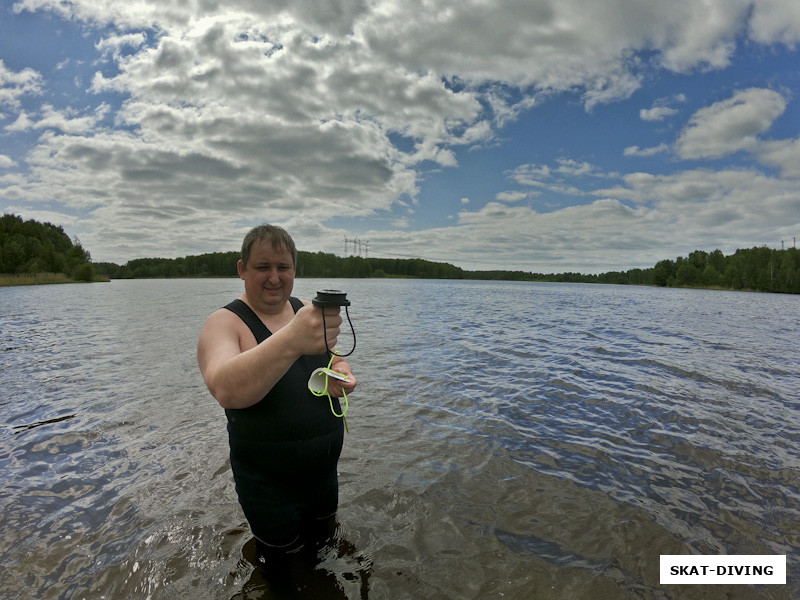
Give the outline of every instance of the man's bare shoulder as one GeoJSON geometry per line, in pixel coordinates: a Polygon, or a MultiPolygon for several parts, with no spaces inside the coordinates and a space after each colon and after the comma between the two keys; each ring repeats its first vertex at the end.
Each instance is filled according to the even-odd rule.
{"type": "Polygon", "coordinates": [[[219,328],[233,330],[238,329],[238,324],[240,323],[244,325],[243,321],[233,312],[225,308],[220,308],[207,317],[202,330],[211,329],[215,330],[219,328]]]}
{"type": "Polygon", "coordinates": [[[248,343],[252,337],[249,329],[239,316],[225,308],[220,308],[213,313],[206,319],[201,332],[199,342],[201,346],[207,344],[217,344],[227,342],[234,342],[243,350],[242,346],[249,346],[255,344],[255,339],[252,339],[252,344],[248,343]]]}

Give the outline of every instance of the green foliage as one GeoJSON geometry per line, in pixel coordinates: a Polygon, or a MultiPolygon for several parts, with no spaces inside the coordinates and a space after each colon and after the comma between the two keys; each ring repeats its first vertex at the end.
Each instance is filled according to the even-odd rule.
{"type": "Polygon", "coordinates": [[[767,292],[800,293],[800,251],[795,248],[784,250],[775,250],[765,247],[757,247],[749,249],[740,249],[730,256],[725,257],[719,249],[709,254],[701,251],[692,252],[687,258],[680,257],[673,261],[665,260],[658,263],[653,272],[653,284],[661,286],[719,288],[767,292]]]}
{"type": "Polygon", "coordinates": [[[70,274],[71,278],[77,281],[81,281],[90,282],[94,280],[94,271],[92,263],[81,263],[74,268],[70,274]]]}
{"type": "Polygon", "coordinates": [[[46,223],[40,223],[34,220],[23,221],[19,216],[6,214],[0,217],[0,273],[17,274],[62,273],[80,281],[93,281],[94,274],[90,259],[90,255],[81,245],[79,239],[71,240],[61,227],[46,223]]]}
{"type": "MultiPolygon", "coordinates": [[[[379,277],[450,278],[463,279],[465,271],[452,265],[416,259],[401,260],[395,259],[366,258],[355,256],[343,258],[328,253],[299,251],[297,258],[297,274],[301,277],[333,277],[356,278],[379,277]]],[[[112,263],[94,263],[95,272],[114,278],[222,277],[237,276],[237,263],[240,257],[239,252],[233,252],[205,254],[172,259],[162,258],[145,258],[132,260],[121,267],[112,263]]]]}
{"type": "MultiPolygon", "coordinates": [[[[732,256],[724,256],[719,249],[712,252],[694,251],[687,257],[660,261],[652,268],[609,272],[597,275],[585,275],[578,273],[543,274],[520,271],[465,271],[450,264],[432,262],[419,259],[386,259],[351,256],[344,258],[327,253],[298,252],[297,274],[301,277],[341,277],[345,278],[388,277],[592,283],[681,287],[705,287],[793,293],[800,293],[800,255],[796,249],[778,251],[765,248],[754,248],[747,250],[739,250],[732,256]]],[[[95,272],[113,278],[210,276],[215,277],[235,276],[239,252],[226,252],[172,259],[158,258],[136,259],[121,267],[112,263],[94,263],[95,272]]]]}
{"type": "MultiPolygon", "coordinates": [[[[709,253],[698,250],[674,260],[661,260],[652,268],[609,272],[597,275],[585,275],[578,273],[543,274],[521,271],[465,271],[451,264],[415,259],[389,259],[352,256],[342,258],[330,253],[298,251],[297,274],[301,277],[332,277],[353,278],[384,277],[597,283],[714,288],[790,293],[800,293],[800,251],[794,248],[779,251],[763,247],[737,250],[732,256],[725,256],[719,249],[709,253]]],[[[0,220],[0,272],[9,274],[64,273],[77,281],[91,281],[96,275],[117,278],[236,277],[239,252],[219,252],[179,258],[143,258],[132,260],[122,266],[111,263],[91,263],[89,253],[84,250],[77,238],[71,241],[61,228],[50,224],[25,221],[14,215],[4,215],[0,220]]]]}

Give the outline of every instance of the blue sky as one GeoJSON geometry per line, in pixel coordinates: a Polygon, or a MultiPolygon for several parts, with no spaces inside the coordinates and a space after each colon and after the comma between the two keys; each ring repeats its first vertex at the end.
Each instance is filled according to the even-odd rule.
{"type": "Polygon", "coordinates": [[[344,253],[344,237],[368,240],[370,257],[414,256],[447,261],[465,268],[588,273],[643,267],[699,249],[731,251],[751,246],[790,247],[800,228],[800,4],[794,0],[596,0],[460,0],[337,0],[185,2],[94,0],[21,0],[4,4],[0,14],[0,210],[57,224],[80,239],[96,261],[126,262],[136,257],[169,257],[236,249],[248,227],[267,221],[285,226],[304,250],[344,253]]]}

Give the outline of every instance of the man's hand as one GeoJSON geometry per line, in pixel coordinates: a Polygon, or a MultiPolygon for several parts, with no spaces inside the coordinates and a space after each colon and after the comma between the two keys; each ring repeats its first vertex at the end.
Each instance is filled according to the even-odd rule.
{"type": "Polygon", "coordinates": [[[328,393],[333,397],[342,397],[343,391],[349,395],[355,388],[357,384],[357,380],[353,374],[351,367],[344,359],[336,357],[332,365],[331,369],[346,376],[351,381],[345,382],[332,377],[328,377],[328,393]]]}
{"type": "Polygon", "coordinates": [[[312,305],[308,303],[297,312],[292,320],[284,329],[289,341],[297,355],[316,355],[325,353],[329,349],[333,349],[336,345],[342,321],[339,307],[327,307],[323,309],[312,305]]]}

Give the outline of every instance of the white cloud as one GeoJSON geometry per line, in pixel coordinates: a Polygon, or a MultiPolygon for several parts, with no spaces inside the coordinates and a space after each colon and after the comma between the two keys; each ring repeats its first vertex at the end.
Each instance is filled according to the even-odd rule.
{"type": "Polygon", "coordinates": [[[509,177],[520,185],[536,186],[541,185],[541,181],[551,177],[551,168],[547,165],[524,164],[526,165],[520,165],[508,173],[509,177]]]}
{"type": "Polygon", "coordinates": [[[5,209],[6,214],[13,214],[18,216],[24,220],[33,220],[50,223],[62,227],[74,226],[79,223],[79,219],[73,215],[66,214],[61,212],[44,210],[32,210],[26,207],[10,206],[5,209]]]}
{"type": "Polygon", "coordinates": [[[597,175],[598,173],[597,168],[593,165],[585,161],[579,162],[572,159],[561,158],[556,161],[560,164],[554,171],[562,175],[576,176],[597,175]]]}
{"type": "Polygon", "coordinates": [[[625,148],[623,152],[624,156],[649,157],[668,152],[670,148],[667,144],[662,143],[657,146],[646,148],[641,148],[638,146],[632,146],[625,148]]]}
{"type": "Polygon", "coordinates": [[[771,177],[752,169],[731,169],[720,171],[699,169],[678,172],[670,175],[658,175],[635,173],[625,176],[623,185],[597,192],[648,207],[664,216],[663,227],[678,240],[706,239],[709,244],[741,244],[741,240],[754,235],[764,239],[774,239],[777,232],[790,230],[800,224],[800,211],[791,207],[800,208],[800,200],[794,192],[797,183],[788,180],[771,177]],[[786,219],[787,214],[799,215],[794,223],[786,219]]]}
{"type": "Polygon", "coordinates": [[[753,5],[753,11],[749,26],[752,39],[764,44],[780,43],[792,46],[800,42],[800,4],[794,0],[754,0],[753,5]]]}
{"type": "Polygon", "coordinates": [[[39,94],[42,89],[42,79],[41,74],[30,68],[26,68],[19,71],[14,71],[6,67],[4,60],[0,58],[0,106],[6,105],[12,107],[17,107],[22,97],[26,95],[32,95],[39,94]]]}
{"type": "Polygon", "coordinates": [[[571,159],[561,158],[556,161],[558,166],[528,164],[520,165],[506,173],[509,179],[520,185],[535,188],[534,191],[528,191],[516,193],[506,192],[496,195],[498,200],[503,200],[540,195],[546,192],[553,195],[582,196],[586,194],[577,184],[577,180],[587,177],[595,178],[607,178],[608,174],[601,172],[596,166],[584,161],[580,162],[571,159]],[[573,178],[576,182],[572,182],[573,178]]]}
{"type": "Polygon", "coordinates": [[[736,93],[732,98],[720,101],[699,110],[693,115],[688,124],[677,140],[676,147],[679,157],[688,159],[721,157],[742,150],[754,151],[760,142],[758,136],[768,131],[775,119],[784,112],[787,102],[783,95],[775,91],[767,89],[750,88],[736,93]]]}
{"type": "MultiPolygon", "coordinates": [[[[754,245],[764,240],[788,239],[800,224],[800,198],[796,193],[796,182],[771,177],[750,169],[733,169],[717,172],[701,169],[684,171],[669,175],[634,173],[624,177],[616,187],[598,191],[583,190],[584,195],[598,197],[594,202],[541,213],[527,206],[511,206],[503,202],[491,202],[483,207],[459,212],[458,225],[419,232],[407,232],[407,249],[425,247],[427,256],[444,258],[457,254],[468,269],[506,268],[509,263],[525,270],[552,272],[570,271],[593,272],[652,266],[659,260],[687,254],[694,249],[722,249],[726,254],[742,246],[742,240],[751,240],[754,245]],[[481,239],[480,252],[474,250],[474,239],[481,239]],[[794,221],[786,218],[787,214],[798,215],[794,221]]],[[[375,251],[392,244],[399,248],[400,240],[381,232],[369,232],[375,251]]]]}
{"type": "MultiPolygon", "coordinates": [[[[634,255],[650,267],[659,259],[650,248],[652,231],[643,229],[640,225],[648,220],[649,209],[628,207],[613,199],[599,199],[587,205],[566,208],[543,215],[526,206],[509,206],[503,203],[492,202],[477,210],[460,212],[457,226],[439,228],[425,232],[409,232],[406,249],[409,253],[424,246],[427,256],[447,258],[457,252],[466,268],[479,269],[512,267],[537,272],[561,272],[566,271],[599,272],[609,270],[608,265],[621,260],[624,264],[634,255]],[[475,250],[475,239],[481,240],[480,249],[475,250]],[[602,228],[604,236],[597,235],[598,228],[602,228]]],[[[380,232],[370,232],[370,238],[377,247],[388,245],[400,248],[401,241],[394,236],[380,235],[380,232]]]]}
{"type": "Polygon", "coordinates": [[[733,2],[587,2],[565,0],[557,3],[520,0],[496,3],[474,0],[455,4],[428,2],[380,3],[381,8],[362,21],[363,28],[357,29],[372,51],[404,65],[411,71],[430,69],[440,73],[456,74],[465,81],[475,83],[502,81],[521,87],[535,86],[542,90],[562,91],[582,87],[588,105],[626,97],[639,86],[638,64],[631,57],[631,50],[654,50],[667,68],[684,72],[698,67],[726,65],[733,51],[735,34],[746,14],[747,1],[733,2]]]}
{"type": "MultiPolygon", "coordinates": [[[[698,68],[711,68],[718,69],[728,66],[735,48],[735,37],[738,30],[743,26],[751,4],[750,0],[713,1],[698,2],[661,3],[664,12],[669,13],[668,20],[660,23],[653,32],[656,47],[664,49],[661,58],[665,67],[676,72],[686,72],[698,68]]],[[[665,18],[665,14],[660,14],[659,18],[665,18]]]]}
{"type": "Polygon", "coordinates": [[[528,192],[518,191],[506,191],[497,193],[495,199],[501,202],[508,203],[513,203],[518,202],[527,198],[534,194],[528,192]]]}
{"type": "Polygon", "coordinates": [[[32,128],[32,122],[24,111],[21,111],[18,115],[16,120],[12,123],[6,126],[4,130],[11,132],[26,131],[32,128]]]}
{"type": "Polygon", "coordinates": [[[667,98],[661,98],[655,101],[652,107],[648,109],[641,109],[639,114],[641,119],[645,121],[662,121],[667,118],[678,114],[678,109],[674,108],[671,104],[687,102],[685,94],[677,94],[667,98]]]}
{"type": "Polygon", "coordinates": [[[778,168],[784,178],[800,179],[800,138],[794,138],[796,139],[765,142],[757,150],[759,161],[765,165],[778,168]]]}
{"type": "Polygon", "coordinates": [[[0,154],[0,168],[7,168],[15,166],[16,162],[12,159],[4,154],[0,154]]]}
{"type": "Polygon", "coordinates": [[[132,50],[138,49],[146,43],[147,39],[147,35],[143,32],[132,33],[120,35],[113,35],[102,39],[95,44],[95,48],[103,55],[110,55],[116,58],[119,57],[124,48],[129,48],[132,50]]]}
{"type": "Polygon", "coordinates": [[[55,129],[70,134],[80,134],[93,130],[109,111],[109,106],[104,104],[95,109],[91,115],[80,115],[75,111],[70,109],[58,110],[51,105],[46,104],[41,107],[41,114],[33,117],[24,111],[21,111],[16,121],[5,128],[9,131],[25,131],[33,129],[55,129]]]}
{"type": "Polygon", "coordinates": [[[405,229],[410,226],[410,222],[408,217],[398,217],[392,221],[392,226],[399,229],[405,229]]]}
{"type": "Polygon", "coordinates": [[[673,116],[678,113],[678,110],[667,106],[658,106],[648,109],[640,109],[640,118],[645,121],[661,121],[668,117],[673,116]]]}
{"type": "MultiPolygon", "coordinates": [[[[272,221],[294,226],[312,241],[342,236],[323,227],[330,217],[377,215],[406,230],[412,222],[396,210],[418,201],[421,169],[456,167],[456,149],[479,147],[497,139],[499,129],[558,93],[572,94],[588,109],[631,96],[655,67],[680,72],[725,67],[734,54],[736,36],[746,33],[763,45],[798,41],[795,0],[706,0],[587,2],[583,0],[464,0],[458,3],[441,0],[238,0],[176,3],[159,0],[18,0],[15,11],[51,12],[106,32],[95,47],[99,57],[111,62],[93,76],[93,94],[118,93],[122,106],[108,113],[50,105],[20,108],[20,100],[40,94],[47,82],[33,69],[13,72],[0,60],[0,104],[17,110],[5,133],[45,130],[26,160],[27,172],[0,182],[5,197],[62,204],[66,214],[79,208],[90,211],[91,232],[81,237],[96,257],[122,261],[141,255],[183,254],[237,246],[246,222],[272,221]],[[119,129],[99,127],[110,116],[119,129]]],[[[643,194],[629,182],[584,209],[576,207],[542,215],[512,203],[537,194],[590,195],[579,181],[613,177],[581,159],[564,159],[553,165],[524,164],[507,175],[525,190],[497,192],[494,203],[462,213],[453,229],[413,234],[456,242],[466,229],[531,242],[530,224],[545,224],[553,230],[535,229],[544,240],[589,238],[589,224],[608,222],[611,243],[623,246],[622,227],[650,222],[655,208],[625,206],[626,197],[643,194]],[[506,223],[511,233],[491,228],[506,223]]],[[[695,113],[675,147],[682,158],[718,157],[745,148],[785,174],[796,173],[797,142],[768,142],[761,139],[788,102],[781,94],[767,90],[747,90],[695,113]]],[[[673,96],[639,113],[644,120],[665,119],[683,99],[673,96]]],[[[627,156],[650,156],[668,150],[664,144],[651,148],[628,147],[627,156]]],[[[685,181],[658,186],[679,196],[677,189],[692,187],[685,181]]],[[[663,235],[648,229],[642,240],[663,235]]]]}

